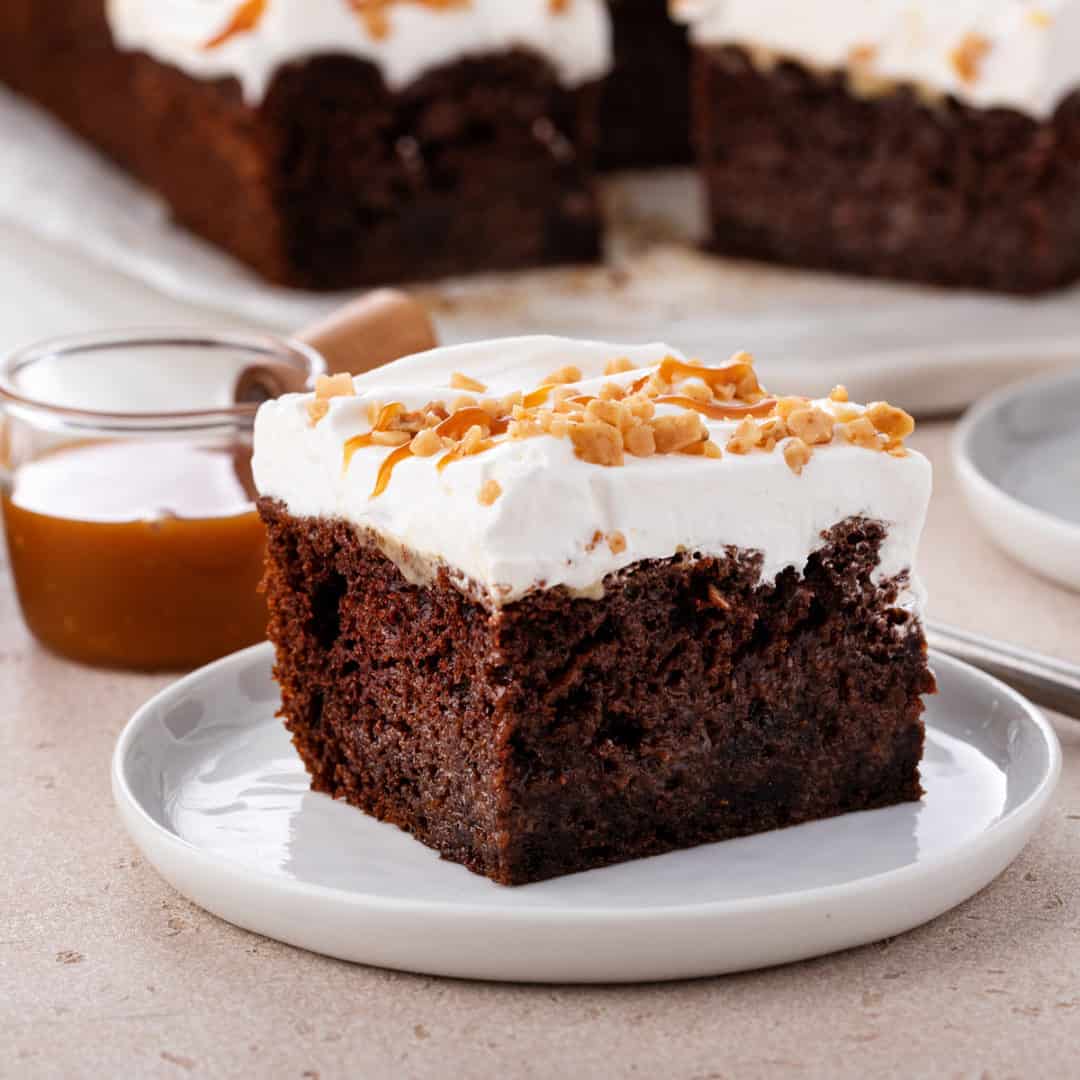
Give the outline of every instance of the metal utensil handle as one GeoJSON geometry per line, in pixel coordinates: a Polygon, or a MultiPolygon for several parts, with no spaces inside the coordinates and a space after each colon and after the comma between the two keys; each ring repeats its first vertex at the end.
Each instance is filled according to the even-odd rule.
{"type": "Polygon", "coordinates": [[[1027,697],[1036,704],[1080,720],[1080,666],[986,637],[931,621],[927,626],[927,638],[931,647],[970,664],[998,678],[1027,697]]]}

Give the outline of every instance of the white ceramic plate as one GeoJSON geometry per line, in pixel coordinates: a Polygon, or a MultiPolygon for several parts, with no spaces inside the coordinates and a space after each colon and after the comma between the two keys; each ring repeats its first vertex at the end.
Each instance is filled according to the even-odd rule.
{"type": "Polygon", "coordinates": [[[1070,373],[1033,379],[1006,387],[979,404],[963,419],[954,436],[953,456],[960,483],[974,515],[1000,547],[1036,572],[1074,590],[1080,587],[1080,369],[1070,373]]]}
{"type": "Polygon", "coordinates": [[[269,645],[259,645],[200,670],[163,691],[139,710],[120,737],[113,760],[114,793],[121,815],[136,843],[167,881],[195,902],[236,925],[295,945],[351,961],[439,975],[516,981],[581,982],[638,981],[703,976],[798,960],[897,934],[943,913],[989,883],[1021,850],[1047,806],[1060,769],[1060,750],[1051,727],[1027,701],[992,678],[942,655],[933,657],[942,692],[929,704],[924,802],[843,817],[511,889],[500,887],[448,862],[395,828],[308,790],[306,776],[279,721],[269,645]]]}

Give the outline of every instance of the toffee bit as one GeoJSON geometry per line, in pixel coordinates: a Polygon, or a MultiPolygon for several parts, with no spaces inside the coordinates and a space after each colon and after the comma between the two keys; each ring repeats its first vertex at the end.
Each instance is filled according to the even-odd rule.
{"type": "Polygon", "coordinates": [[[544,384],[554,386],[577,383],[581,381],[582,375],[580,368],[572,365],[567,365],[553,372],[544,379],[544,384]]]}
{"type": "Polygon", "coordinates": [[[481,505],[487,507],[493,505],[502,494],[502,489],[500,484],[494,479],[489,479],[482,485],[478,494],[478,500],[481,505]]]}
{"type": "Polygon", "coordinates": [[[798,476],[802,474],[804,468],[812,458],[812,449],[802,438],[794,437],[789,439],[784,443],[783,452],[784,459],[789,468],[798,476]]]}
{"type": "Polygon", "coordinates": [[[821,409],[813,406],[808,406],[793,411],[787,418],[787,426],[793,435],[809,445],[823,445],[832,441],[835,421],[832,416],[821,409]]]}
{"type": "Polygon", "coordinates": [[[595,399],[586,406],[586,416],[591,419],[597,420],[620,428],[624,427],[624,416],[626,412],[620,403],[595,399]]]}
{"type": "Polygon", "coordinates": [[[740,455],[747,455],[762,442],[762,433],[755,420],[751,418],[745,418],[737,427],[727,443],[726,448],[729,453],[740,455]]]}
{"type": "Polygon", "coordinates": [[[905,411],[883,402],[874,402],[867,407],[865,416],[872,423],[876,430],[887,437],[890,448],[899,444],[915,430],[915,420],[905,411]]]}
{"type": "Polygon", "coordinates": [[[585,421],[570,426],[569,433],[577,457],[589,463],[609,467],[621,466],[624,462],[624,447],[622,434],[617,427],[597,421],[585,421]]]}
{"type": "Polygon", "coordinates": [[[338,373],[331,375],[319,375],[316,380],[315,389],[315,397],[327,399],[339,396],[355,396],[355,389],[352,376],[346,373],[338,373]]]}
{"type": "Polygon", "coordinates": [[[467,7],[472,0],[344,0],[348,5],[362,20],[369,35],[376,40],[383,40],[389,36],[391,29],[388,9],[397,3],[409,2],[435,10],[444,10],[467,7]]]}
{"type": "Polygon", "coordinates": [[[633,427],[625,433],[624,438],[625,448],[627,452],[636,457],[652,457],[656,452],[656,443],[652,428],[646,424],[642,423],[633,427]]]}
{"type": "Polygon", "coordinates": [[[699,414],[695,412],[687,412],[675,415],[658,417],[650,422],[655,440],[657,452],[662,454],[678,452],[693,444],[703,442],[707,437],[707,430],[699,414]]]}
{"type": "Polygon", "coordinates": [[[628,357],[618,357],[609,361],[605,368],[605,375],[611,376],[634,370],[634,366],[628,357]]]}
{"type": "Polygon", "coordinates": [[[212,50],[219,47],[235,36],[250,32],[256,28],[264,15],[268,4],[268,0],[247,0],[239,6],[223,29],[203,45],[204,50],[212,50]]]}
{"type": "Polygon", "coordinates": [[[411,444],[413,455],[424,458],[433,456],[442,450],[442,439],[431,427],[420,432],[413,437],[411,444]]]}
{"type": "Polygon", "coordinates": [[[983,61],[992,49],[992,42],[980,33],[970,32],[964,36],[950,54],[950,60],[954,69],[961,80],[970,85],[978,81],[983,61]]]}
{"type": "Polygon", "coordinates": [[[451,376],[449,384],[452,389],[471,391],[477,393],[485,393],[488,387],[483,383],[460,372],[453,372],[451,376]]]}
{"type": "Polygon", "coordinates": [[[627,542],[623,533],[616,531],[609,534],[607,538],[608,547],[613,555],[618,555],[624,552],[627,547],[627,542]]]}
{"type": "Polygon", "coordinates": [[[404,445],[411,442],[411,436],[407,431],[401,430],[392,430],[380,431],[376,430],[371,433],[371,441],[373,445],[395,447],[404,445]]]}
{"type": "Polygon", "coordinates": [[[336,397],[355,396],[355,389],[351,375],[344,373],[333,375],[320,375],[316,381],[314,397],[306,402],[306,409],[309,420],[313,426],[319,423],[329,412],[329,401],[336,397]]]}
{"type": "Polygon", "coordinates": [[[840,431],[842,436],[848,443],[861,448],[875,450],[883,449],[881,438],[873,423],[864,415],[841,426],[840,431]]]}

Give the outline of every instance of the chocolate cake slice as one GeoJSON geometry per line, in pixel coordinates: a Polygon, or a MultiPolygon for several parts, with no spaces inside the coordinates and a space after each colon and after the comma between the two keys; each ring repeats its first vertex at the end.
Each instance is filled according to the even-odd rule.
{"type": "Polygon", "coordinates": [[[839,387],[827,401],[772,397],[761,386],[745,353],[714,369],[689,362],[666,346],[623,347],[531,337],[450,348],[410,357],[363,376],[324,380],[314,395],[285,397],[262,407],[256,425],[254,470],[269,539],[266,585],[283,715],[315,788],[407,830],[446,857],[503,884],[520,884],[646,855],[920,797],[923,695],[933,689],[920,617],[922,592],[911,568],[931,486],[929,464],[904,446],[911,417],[884,403],[854,406],[839,387]]]}
{"type": "Polygon", "coordinates": [[[682,0],[677,9],[689,23],[695,50],[693,97],[695,143],[709,200],[712,248],[722,253],[845,272],[1016,293],[1037,293],[1080,279],[1080,1],[940,3],[818,0],[811,19],[802,0],[682,0]]]}
{"type": "Polygon", "coordinates": [[[612,64],[607,0],[377,0],[218,0],[212,3],[148,0],[66,0],[62,5],[16,0],[0,12],[0,79],[49,109],[161,194],[177,220],[276,282],[305,288],[328,289],[594,259],[600,252],[601,221],[592,176],[599,84],[612,64]]]}

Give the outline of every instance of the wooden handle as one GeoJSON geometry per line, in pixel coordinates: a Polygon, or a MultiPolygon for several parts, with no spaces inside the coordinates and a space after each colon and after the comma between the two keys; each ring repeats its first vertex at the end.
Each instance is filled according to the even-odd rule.
{"type": "Polygon", "coordinates": [[[301,331],[296,337],[320,352],[326,361],[329,374],[344,372],[355,374],[366,372],[404,356],[434,348],[438,343],[434,326],[426,310],[419,302],[403,292],[391,289],[381,289],[364,294],[336,311],[324,320],[301,331]]]}
{"type": "MultiPolygon", "coordinates": [[[[425,308],[406,293],[391,289],[380,289],[363,295],[345,305],[320,322],[301,331],[296,338],[318,351],[325,360],[328,373],[360,374],[404,356],[434,348],[438,343],[435,329],[425,308]]],[[[310,388],[304,375],[286,364],[271,362],[249,366],[241,372],[234,386],[233,399],[237,404],[256,405],[290,392],[303,392],[310,388]]]]}

